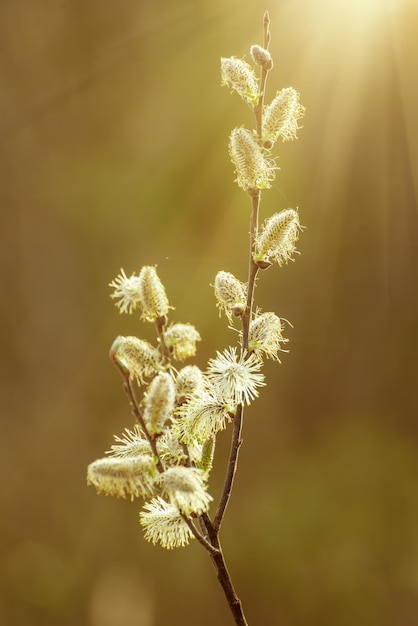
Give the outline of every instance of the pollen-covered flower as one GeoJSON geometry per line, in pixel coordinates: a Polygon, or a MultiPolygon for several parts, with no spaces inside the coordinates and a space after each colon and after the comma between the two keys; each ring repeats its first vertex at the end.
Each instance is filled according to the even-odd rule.
{"type": "Polygon", "coordinates": [[[156,444],[159,457],[162,462],[164,467],[169,467],[173,465],[178,465],[184,463],[187,459],[187,452],[179,441],[177,436],[173,428],[167,426],[161,434],[156,440],[156,444]]]}
{"type": "Polygon", "coordinates": [[[121,335],[114,343],[115,349],[115,358],[126,367],[130,373],[131,378],[136,379],[139,385],[144,382],[144,377],[149,377],[153,375],[162,367],[161,356],[158,350],[146,341],[133,336],[122,337],[121,335]]]}
{"type": "Polygon", "coordinates": [[[184,443],[179,441],[177,431],[173,426],[169,427],[165,427],[163,433],[156,439],[156,443],[159,456],[165,468],[181,465],[184,465],[188,459],[194,467],[196,466],[202,469],[201,465],[203,445],[197,442],[196,440],[186,446],[184,443]]]}
{"type": "Polygon", "coordinates": [[[145,266],[141,268],[139,276],[139,289],[141,309],[141,318],[147,321],[154,321],[160,318],[166,317],[169,309],[169,304],[164,287],[157,274],[155,266],[145,266]]]}
{"type": "Polygon", "coordinates": [[[282,336],[283,327],[281,319],[274,312],[266,312],[261,314],[256,315],[250,324],[249,332],[248,351],[260,358],[264,355],[268,358],[279,361],[278,353],[281,349],[280,344],[289,341],[282,336]]]}
{"type": "Polygon", "coordinates": [[[271,103],[265,107],[263,116],[262,131],[263,144],[270,149],[279,136],[285,141],[292,140],[297,138],[298,120],[302,118],[305,112],[305,108],[299,103],[299,93],[291,87],[280,90],[271,103]]]}
{"type": "Polygon", "coordinates": [[[145,395],[143,403],[144,407],[143,418],[149,433],[152,437],[162,432],[164,425],[171,417],[174,409],[175,399],[175,384],[170,374],[161,371],[151,382],[145,395]]]}
{"type": "Polygon", "coordinates": [[[200,335],[194,326],[190,324],[175,323],[164,331],[164,341],[172,356],[175,360],[182,361],[190,357],[195,356],[196,352],[196,342],[201,340],[200,335]]]}
{"type": "Polygon", "coordinates": [[[177,466],[168,469],[160,475],[158,481],[161,487],[162,496],[166,498],[173,504],[183,513],[188,516],[192,514],[200,515],[208,510],[210,503],[213,499],[206,490],[203,473],[199,468],[181,466],[177,466]]]}
{"type": "Polygon", "coordinates": [[[255,263],[262,267],[267,267],[274,261],[280,265],[282,265],[290,259],[295,250],[295,246],[298,236],[300,228],[298,212],[290,208],[274,215],[267,219],[256,241],[255,250],[253,257],[255,263]]]}
{"type": "Polygon", "coordinates": [[[272,58],[270,52],[266,49],[258,45],[252,45],[250,51],[251,56],[255,64],[261,67],[266,70],[272,69],[273,65],[272,58]]]}
{"type": "Polygon", "coordinates": [[[193,394],[198,394],[203,388],[203,373],[196,365],[188,365],[179,370],[176,380],[176,390],[177,402],[180,404],[185,401],[187,397],[193,394]]]}
{"type": "Polygon", "coordinates": [[[120,274],[108,285],[114,288],[114,292],[110,296],[111,298],[119,300],[115,305],[120,309],[120,313],[132,313],[132,311],[140,306],[141,298],[139,288],[139,277],[133,274],[128,278],[122,268],[120,274]]]}
{"type": "Polygon", "coordinates": [[[128,494],[133,499],[140,496],[149,497],[153,492],[153,486],[157,471],[153,457],[148,454],[144,454],[134,457],[129,456],[123,457],[109,457],[96,460],[88,466],[87,473],[87,484],[95,486],[98,493],[102,492],[108,495],[125,498],[128,494]]]}
{"type": "Polygon", "coordinates": [[[222,84],[227,86],[238,93],[246,102],[255,107],[259,100],[260,94],[258,82],[253,70],[249,64],[242,60],[234,57],[228,58],[221,58],[221,72],[222,84]]]}
{"type": "Polygon", "coordinates": [[[215,278],[214,289],[215,295],[220,312],[224,311],[230,323],[232,323],[232,316],[238,317],[242,316],[246,308],[247,290],[246,285],[240,281],[231,273],[223,271],[219,271],[215,278]]]}
{"type": "Polygon", "coordinates": [[[211,391],[206,390],[200,392],[192,397],[178,408],[176,412],[178,419],[174,422],[173,427],[180,441],[184,442],[188,445],[197,442],[202,444],[214,434],[226,427],[227,422],[231,420],[231,414],[232,408],[227,401],[219,398],[211,391]]]}
{"type": "Polygon", "coordinates": [[[167,549],[186,546],[194,536],[184,520],[176,506],[167,502],[162,497],[158,497],[145,504],[140,515],[140,522],[145,532],[145,539],[155,545],[158,543],[163,547],[167,549]]]}
{"type": "Polygon", "coordinates": [[[142,432],[139,425],[135,424],[133,430],[126,428],[122,436],[114,436],[116,443],[112,445],[110,450],[105,453],[117,457],[137,457],[146,454],[152,455],[152,451],[149,443],[142,432]]]}
{"type": "Polygon", "coordinates": [[[229,348],[222,353],[217,352],[217,358],[209,360],[208,365],[207,375],[217,394],[224,398],[235,406],[239,404],[249,404],[258,394],[257,388],[264,385],[264,376],[260,371],[261,364],[254,354],[238,357],[236,353],[236,348],[229,348]]]}
{"type": "Polygon", "coordinates": [[[230,136],[229,149],[229,154],[232,162],[235,166],[236,181],[243,190],[270,188],[270,183],[275,177],[275,165],[273,160],[266,157],[265,151],[260,145],[254,133],[242,127],[233,130],[230,136]]]}

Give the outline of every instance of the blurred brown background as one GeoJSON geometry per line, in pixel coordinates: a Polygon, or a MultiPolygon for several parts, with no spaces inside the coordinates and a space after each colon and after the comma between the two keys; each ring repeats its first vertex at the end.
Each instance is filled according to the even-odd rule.
{"type": "MultiPolygon", "coordinates": [[[[219,268],[246,278],[249,201],[234,183],[227,151],[229,131],[235,126],[252,124],[251,112],[237,96],[220,87],[219,57],[235,55],[249,59],[249,45],[261,42],[262,14],[270,9],[274,68],[269,77],[268,96],[289,84],[299,90],[307,112],[298,142],[277,146],[280,170],[274,188],[263,196],[262,219],[282,208],[299,206],[304,230],[295,264],[268,270],[260,277],[257,304],[291,321],[289,354],[264,368],[269,384],[247,413],[237,483],[223,531],[226,557],[252,626],[409,626],[418,625],[418,463],[417,459],[418,261],[418,7],[415,0],[284,0],[266,5],[246,0],[118,0],[1,0],[0,5],[0,88],[2,331],[0,495],[0,622],[8,626],[143,626],[232,624],[208,557],[197,544],[172,553],[145,543],[138,522],[139,504],[99,496],[85,485],[85,466],[111,446],[113,436],[133,424],[118,376],[107,359],[107,350],[117,334],[153,335],[135,316],[120,316],[109,298],[109,283],[123,266],[128,274],[146,264],[156,264],[175,310],[174,320],[194,323],[203,337],[197,361],[203,368],[208,357],[237,339],[218,317],[210,284],[219,268]]],[[[230,433],[220,435],[211,492],[219,494],[230,433]]]]}

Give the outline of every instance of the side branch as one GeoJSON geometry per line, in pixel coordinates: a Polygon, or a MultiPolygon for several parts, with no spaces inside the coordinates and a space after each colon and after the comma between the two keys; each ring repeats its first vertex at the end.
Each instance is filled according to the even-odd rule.
{"type": "Polygon", "coordinates": [[[130,404],[132,412],[140,425],[151,447],[153,453],[156,459],[156,465],[159,472],[162,473],[164,470],[157,448],[155,439],[150,436],[148,430],[144,421],[143,416],[138,404],[132,384],[128,373],[128,376],[124,375],[124,382],[123,386],[124,390],[128,397],[130,404]]]}
{"type": "Polygon", "coordinates": [[[194,536],[197,540],[210,554],[212,558],[218,555],[220,551],[217,547],[212,545],[196,528],[191,520],[184,514],[182,514],[182,517],[185,522],[194,536]]]}
{"type": "Polygon", "coordinates": [[[241,437],[243,413],[243,405],[239,404],[236,410],[233,421],[233,431],[228,466],[222,493],[213,523],[213,527],[216,533],[218,533],[231,493],[238,462],[239,449],[242,443],[241,437]]]}

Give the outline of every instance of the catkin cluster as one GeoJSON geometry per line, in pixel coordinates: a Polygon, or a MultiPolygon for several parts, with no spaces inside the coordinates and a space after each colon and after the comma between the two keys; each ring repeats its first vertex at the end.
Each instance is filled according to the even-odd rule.
{"type": "MultiPolygon", "coordinates": [[[[120,336],[113,342],[110,352],[111,359],[118,367],[132,393],[131,400],[141,393],[141,399],[137,404],[137,424],[118,436],[105,457],[95,461],[88,466],[87,481],[100,492],[117,497],[144,498],[145,504],[140,514],[140,522],[144,529],[146,539],[169,549],[187,544],[193,536],[186,519],[201,515],[207,511],[212,498],[207,489],[207,483],[212,465],[216,436],[231,420],[238,404],[249,404],[258,394],[258,390],[264,383],[261,354],[272,352],[271,340],[258,341],[250,358],[243,359],[234,348],[230,348],[209,361],[206,372],[195,365],[183,365],[185,360],[195,355],[200,336],[194,325],[167,321],[170,308],[165,289],[154,266],[144,266],[139,273],[128,277],[123,270],[110,284],[113,289],[112,297],[120,311],[130,313],[138,311],[143,321],[155,323],[158,333],[156,345],[135,336],[120,336]]],[[[216,280],[215,297],[225,300],[224,310],[245,304],[245,285],[240,284],[235,299],[227,297],[221,272],[216,280]]]]}
{"type": "MultiPolygon", "coordinates": [[[[155,324],[157,340],[153,343],[135,336],[120,336],[111,344],[110,357],[122,375],[136,423],[118,436],[106,455],[87,466],[87,481],[100,493],[118,497],[143,498],[145,502],[139,516],[147,540],[168,549],[186,545],[196,534],[193,520],[207,514],[212,498],[207,487],[213,461],[216,437],[236,416],[238,410],[254,401],[265,382],[261,369],[265,358],[278,360],[284,342],[282,320],[273,312],[253,311],[252,294],[249,284],[236,278],[232,273],[222,270],[216,274],[213,287],[217,308],[227,316],[229,324],[242,321],[238,347],[230,347],[210,359],[204,372],[196,365],[183,363],[195,355],[200,336],[193,324],[169,321],[171,307],[165,289],[154,266],[145,266],[128,277],[123,269],[109,285],[114,289],[111,295],[121,313],[138,313],[141,321],[155,324]],[[244,318],[248,322],[244,339],[244,318]]],[[[270,151],[277,140],[295,139],[299,120],[304,112],[297,93],[291,86],[278,92],[269,105],[264,105],[265,74],[273,68],[273,61],[267,49],[254,44],[250,51],[254,67],[235,57],[221,59],[222,83],[237,93],[252,108],[258,121],[256,129],[236,128],[230,134],[229,153],[235,167],[236,181],[252,198],[271,185],[277,169],[270,151]]],[[[280,266],[292,258],[300,227],[297,210],[285,209],[267,219],[259,232],[255,232],[251,245],[252,262],[257,271],[276,263],[280,266]]]]}
{"type": "MultiPolygon", "coordinates": [[[[241,96],[255,111],[261,107],[260,115],[262,122],[258,131],[249,130],[243,127],[236,128],[231,132],[229,144],[229,154],[235,167],[236,181],[241,188],[247,191],[269,188],[275,177],[276,168],[274,159],[271,158],[270,150],[280,137],[283,141],[289,141],[297,138],[298,122],[304,115],[305,109],[299,102],[299,93],[291,87],[285,88],[277,92],[275,98],[266,106],[261,99],[261,80],[256,75],[255,70],[245,61],[234,57],[221,59],[221,67],[222,85],[226,85],[241,96]]],[[[250,52],[255,65],[262,72],[266,72],[272,69],[273,62],[269,51],[257,45],[252,45],[250,52]]]]}

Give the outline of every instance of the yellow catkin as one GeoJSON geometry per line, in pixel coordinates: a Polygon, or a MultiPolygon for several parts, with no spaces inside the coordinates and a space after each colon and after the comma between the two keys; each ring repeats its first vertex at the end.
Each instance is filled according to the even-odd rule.
{"type": "Polygon", "coordinates": [[[271,103],[265,107],[264,111],[262,129],[262,135],[263,143],[270,148],[279,137],[284,141],[292,140],[297,138],[298,122],[304,115],[305,109],[299,102],[299,93],[291,87],[280,90],[271,103]]]}
{"type": "Polygon", "coordinates": [[[144,410],[143,417],[149,434],[153,436],[162,432],[165,424],[170,418],[174,409],[175,399],[175,384],[169,373],[161,372],[151,381],[144,399],[144,410]]]}
{"type": "Polygon", "coordinates": [[[265,262],[275,262],[282,265],[290,259],[295,250],[295,246],[300,228],[298,213],[292,209],[287,209],[273,215],[267,219],[261,232],[256,242],[255,252],[253,256],[255,262],[260,265],[265,262]]]}
{"type": "Polygon", "coordinates": [[[236,181],[241,188],[247,191],[249,189],[261,189],[271,187],[270,182],[275,178],[275,171],[274,162],[270,159],[266,158],[265,152],[259,143],[254,133],[244,128],[235,128],[230,135],[229,152],[231,160],[235,166],[236,176],[236,181]]]}
{"type": "Polygon", "coordinates": [[[244,61],[235,57],[225,58],[221,58],[221,73],[222,85],[225,85],[237,92],[245,101],[251,105],[257,105],[260,96],[258,82],[256,77],[250,65],[244,61]]]}
{"type": "Polygon", "coordinates": [[[169,304],[164,287],[157,274],[155,266],[143,266],[139,274],[139,289],[142,314],[142,319],[149,321],[154,321],[167,315],[169,307],[169,304]]]}
{"type": "Polygon", "coordinates": [[[247,293],[246,285],[237,279],[235,277],[231,272],[219,271],[216,276],[214,286],[215,295],[220,312],[224,311],[231,323],[232,323],[232,316],[239,317],[245,312],[247,293]]]}

